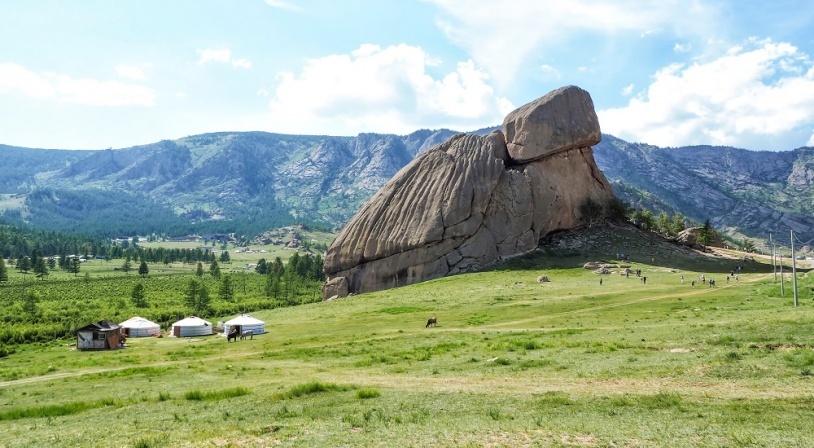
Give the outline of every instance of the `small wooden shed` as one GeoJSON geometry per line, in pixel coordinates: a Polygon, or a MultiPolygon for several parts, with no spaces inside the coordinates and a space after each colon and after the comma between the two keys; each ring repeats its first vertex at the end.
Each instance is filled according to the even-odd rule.
{"type": "Polygon", "coordinates": [[[80,350],[102,350],[117,349],[123,346],[125,339],[121,334],[121,330],[120,326],[106,319],[87,325],[76,330],[75,332],[77,339],[76,347],[80,350]]]}

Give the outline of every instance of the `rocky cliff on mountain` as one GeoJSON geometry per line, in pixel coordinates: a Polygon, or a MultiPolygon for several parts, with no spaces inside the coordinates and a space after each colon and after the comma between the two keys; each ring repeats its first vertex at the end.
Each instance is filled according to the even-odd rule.
{"type": "Polygon", "coordinates": [[[674,148],[662,148],[644,144],[627,142],[605,134],[601,143],[594,147],[595,160],[612,184],[618,197],[634,206],[660,210],[651,203],[642,203],[626,189],[631,186],[642,193],[699,222],[709,219],[714,227],[724,233],[741,238],[744,234],[754,238],[767,238],[769,234],[793,229],[804,242],[814,241],[814,187],[814,148],[802,148],[785,152],[751,151],[728,147],[697,146],[674,148]]]}
{"type": "Polygon", "coordinates": [[[424,152],[406,166],[363,206],[339,234],[328,251],[324,267],[328,278],[323,291],[324,297],[385,289],[484,267],[499,260],[529,252],[537,247],[541,238],[553,231],[574,228],[585,223],[579,207],[588,201],[606,205],[613,197],[610,186],[594,162],[590,146],[598,142],[601,134],[591,98],[587,92],[573,85],[557,90],[509,114],[504,122],[505,134],[497,130],[486,136],[460,134],[424,152]]]}

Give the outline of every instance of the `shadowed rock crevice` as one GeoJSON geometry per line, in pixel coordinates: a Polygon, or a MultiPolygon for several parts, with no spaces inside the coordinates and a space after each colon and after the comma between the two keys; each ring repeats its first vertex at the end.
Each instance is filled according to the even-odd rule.
{"type": "Polygon", "coordinates": [[[482,268],[500,260],[524,254],[536,249],[541,239],[553,231],[573,228],[584,224],[578,211],[581,204],[589,198],[606,205],[612,197],[611,188],[594,162],[590,146],[599,142],[601,133],[589,94],[573,85],[557,90],[510,113],[504,122],[506,133],[495,131],[484,137],[471,134],[459,134],[421,154],[399,172],[367,202],[335,239],[327,253],[324,268],[328,278],[323,289],[323,298],[386,289],[482,268]]]}

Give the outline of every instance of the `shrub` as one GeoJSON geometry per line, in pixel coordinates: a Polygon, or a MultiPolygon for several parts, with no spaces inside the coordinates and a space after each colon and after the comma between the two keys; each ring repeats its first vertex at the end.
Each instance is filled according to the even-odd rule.
{"type": "Polygon", "coordinates": [[[375,398],[380,396],[380,392],[378,390],[374,389],[366,388],[364,388],[357,391],[357,397],[360,399],[366,399],[375,398]]]}
{"type": "Polygon", "coordinates": [[[310,381],[312,382],[305,383],[295,386],[283,396],[288,398],[295,397],[317,393],[331,391],[338,391],[347,390],[347,387],[339,386],[333,383],[324,383],[316,381],[310,381]]]}

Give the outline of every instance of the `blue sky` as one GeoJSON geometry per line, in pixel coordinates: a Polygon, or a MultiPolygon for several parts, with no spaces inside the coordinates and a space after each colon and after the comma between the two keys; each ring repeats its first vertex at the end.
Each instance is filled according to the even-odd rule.
{"type": "Polygon", "coordinates": [[[297,134],[355,135],[361,132],[408,133],[421,128],[472,130],[501,123],[506,113],[560,86],[575,84],[591,92],[603,131],[627,140],[665,146],[702,144],[727,145],[758,150],[788,150],[814,143],[814,1],[599,0],[344,0],[136,0],[3,0],[0,17],[0,143],[28,147],[78,149],[120,148],[207,132],[256,130],[297,134]]]}

